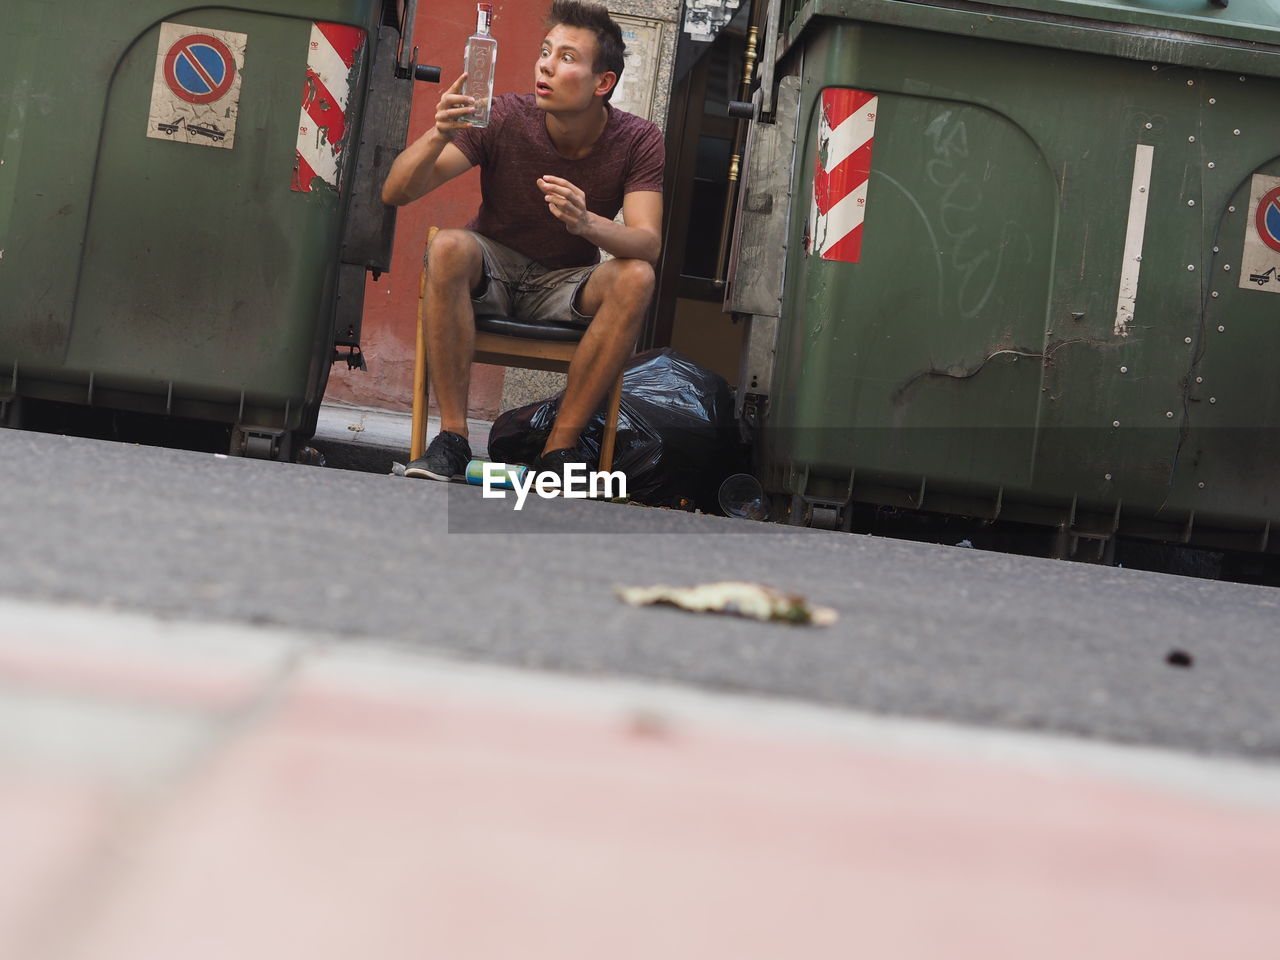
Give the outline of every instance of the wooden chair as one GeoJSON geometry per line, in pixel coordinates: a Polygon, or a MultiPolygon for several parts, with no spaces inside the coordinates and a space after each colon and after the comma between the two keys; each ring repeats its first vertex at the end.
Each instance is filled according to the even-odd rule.
{"type": "MultiPolygon", "coordinates": [[[[480,315],[476,319],[475,361],[502,366],[566,373],[584,330],[571,327],[525,323],[518,318],[480,315]]],[[[420,281],[416,344],[410,461],[423,457],[426,447],[428,384],[425,325],[426,264],[425,259],[420,281]]],[[[622,387],[621,373],[610,390],[601,445],[599,469],[607,472],[612,468],[622,387]]],[[[432,226],[427,239],[428,248],[439,228],[432,226]]]]}

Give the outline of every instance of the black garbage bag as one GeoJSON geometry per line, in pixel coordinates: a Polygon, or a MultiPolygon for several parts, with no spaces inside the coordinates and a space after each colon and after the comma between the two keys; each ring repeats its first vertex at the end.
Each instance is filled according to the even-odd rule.
{"type": "MultiPolygon", "coordinates": [[[[716,494],[724,477],[744,469],[747,457],[734,416],[733,394],[726,380],[668,347],[637,354],[625,367],[613,468],[626,474],[629,499],[650,505],[680,507],[720,513],[716,494]]],[[[489,437],[489,455],[492,460],[528,464],[540,453],[552,427],[563,393],[551,398],[502,413],[493,424],[489,437]]],[[[598,459],[604,424],[604,410],[593,416],[579,443],[592,457],[598,459]]]]}

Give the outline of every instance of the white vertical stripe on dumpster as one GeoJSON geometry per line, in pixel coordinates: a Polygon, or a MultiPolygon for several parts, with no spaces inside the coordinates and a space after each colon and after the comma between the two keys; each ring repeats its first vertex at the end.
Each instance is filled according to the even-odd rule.
{"type": "Polygon", "coordinates": [[[1136,149],[1125,242],[1118,295],[1114,333],[1118,336],[1127,336],[1135,315],[1136,303],[1147,215],[1154,148],[1150,145],[1138,144],[1136,149]]]}

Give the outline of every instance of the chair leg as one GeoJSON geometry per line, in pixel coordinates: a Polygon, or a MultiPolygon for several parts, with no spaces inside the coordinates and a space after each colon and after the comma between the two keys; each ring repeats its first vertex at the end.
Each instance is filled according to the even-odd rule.
{"type": "Polygon", "coordinates": [[[610,392],[603,436],[602,435],[599,469],[604,472],[611,471],[614,454],[622,388],[622,377],[620,373],[610,392]]]}
{"type": "Polygon", "coordinates": [[[422,458],[426,447],[425,439],[427,427],[428,383],[426,349],[425,314],[425,294],[426,270],[424,266],[420,284],[420,295],[418,311],[413,390],[413,400],[411,430],[410,462],[422,458]]]}

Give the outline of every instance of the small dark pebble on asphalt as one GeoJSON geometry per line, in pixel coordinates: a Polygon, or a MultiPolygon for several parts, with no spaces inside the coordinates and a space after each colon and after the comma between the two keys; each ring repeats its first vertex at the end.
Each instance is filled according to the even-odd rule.
{"type": "Polygon", "coordinates": [[[1185,651],[1176,649],[1170,651],[1166,657],[1166,663],[1171,666],[1181,668],[1190,668],[1193,664],[1193,657],[1185,651]]]}

